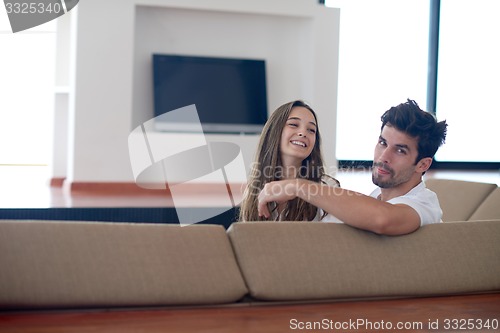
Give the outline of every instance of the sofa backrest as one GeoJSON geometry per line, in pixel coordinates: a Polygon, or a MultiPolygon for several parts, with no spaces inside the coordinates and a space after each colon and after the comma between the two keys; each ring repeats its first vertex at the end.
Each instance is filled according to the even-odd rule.
{"type": "MultiPolygon", "coordinates": [[[[426,186],[437,194],[443,213],[442,219],[444,222],[457,221],[467,221],[472,219],[474,213],[492,192],[499,187],[495,184],[455,180],[430,178],[425,180],[426,186]]],[[[483,216],[490,216],[486,219],[500,219],[500,210],[489,210],[486,206],[483,216]]]]}
{"type": "Polygon", "coordinates": [[[259,222],[233,223],[227,231],[251,296],[262,301],[295,301],[348,298],[424,296],[500,290],[500,243],[498,239],[500,232],[500,221],[486,221],[473,223],[443,223],[424,226],[412,234],[396,237],[382,236],[340,224],[313,222],[259,222]]]}
{"type": "Polygon", "coordinates": [[[241,299],[247,291],[224,227],[217,225],[201,225],[182,227],[178,225],[81,222],[19,221],[0,221],[0,308],[43,308],[140,306],[229,303],[241,299]]]}

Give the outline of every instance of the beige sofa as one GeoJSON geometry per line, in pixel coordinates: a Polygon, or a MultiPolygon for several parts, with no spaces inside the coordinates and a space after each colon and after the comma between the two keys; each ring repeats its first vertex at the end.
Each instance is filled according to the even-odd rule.
{"type": "MultiPolygon", "coordinates": [[[[500,213],[494,202],[498,195],[498,188],[494,189],[466,210],[462,205],[457,208],[465,214],[461,221],[425,226],[410,235],[394,237],[381,236],[344,225],[317,222],[247,223],[233,223],[227,231],[221,225],[194,225],[183,227],[177,225],[54,221],[0,221],[0,310],[99,308],[239,304],[247,302],[309,302],[329,300],[395,298],[405,297],[500,292],[500,213]],[[472,216],[490,219],[470,223],[472,216]]],[[[437,191],[440,185],[451,186],[456,199],[454,183],[430,183],[437,191]]]]}
{"type": "Polygon", "coordinates": [[[438,196],[443,212],[443,222],[456,221],[474,221],[500,218],[500,188],[495,184],[455,180],[430,178],[426,180],[427,187],[435,192],[438,196]]]}

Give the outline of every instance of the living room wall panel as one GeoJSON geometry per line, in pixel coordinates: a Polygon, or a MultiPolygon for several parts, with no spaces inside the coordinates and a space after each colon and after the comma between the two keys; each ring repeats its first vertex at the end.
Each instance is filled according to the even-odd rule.
{"type": "MultiPolygon", "coordinates": [[[[317,111],[323,136],[325,156],[328,166],[335,167],[335,131],[337,80],[339,10],[321,6],[314,0],[233,1],[171,0],[145,1],[135,0],[107,1],[87,0],[78,5],[72,28],[70,65],[67,179],[67,183],[104,182],[133,182],[128,153],[128,136],[133,129],[153,116],[152,101],[151,52],[215,56],[258,58],[267,60],[268,102],[270,112],[279,105],[292,99],[301,98],[307,100],[317,111]]],[[[219,135],[207,135],[207,141],[229,141],[240,145],[247,166],[251,163],[259,136],[219,135]]],[[[173,134],[163,134],[168,141],[173,134]]]]}

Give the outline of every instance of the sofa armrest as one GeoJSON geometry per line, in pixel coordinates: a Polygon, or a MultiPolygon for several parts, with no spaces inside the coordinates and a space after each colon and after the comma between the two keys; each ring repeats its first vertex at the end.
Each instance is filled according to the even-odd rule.
{"type": "Polygon", "coordinates": [[[489,194],[486,198],[474,212],[469,219],[472,221],[479,220],[500,219],[500,187],[497,187],[494,191],[489,194]]]}
{"type": "Polygon", "coordinates": [[[491,193],[497,188],[497,184],[484,183],[458,180],[440,179],[430,178],[425,181],[427,187],[437,194],[443,213],[442,219],[444,222],[457,221],[465,221],[469,220],[475,211],[488,196],[491,193]]]}

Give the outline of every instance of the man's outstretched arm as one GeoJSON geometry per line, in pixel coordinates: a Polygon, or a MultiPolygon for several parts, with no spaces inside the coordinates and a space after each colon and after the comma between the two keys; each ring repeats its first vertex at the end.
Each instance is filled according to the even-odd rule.
{"type": "Polygon", "coordinates": [[[267,183],[259,195],[258,211],[261,216],[269,217],[270,213],[267,204],[274,201],[279,203],[291,200],[298,197],[320,208],[341,220],[345,223],[354,227],[371,231],[379,234],[392,235],[408,234],[418,229],[420,225],[420,218],[417,212],[408,205],[387,203],[354,191],[329,186],[302,179],[293,179],[267,183]]]}

